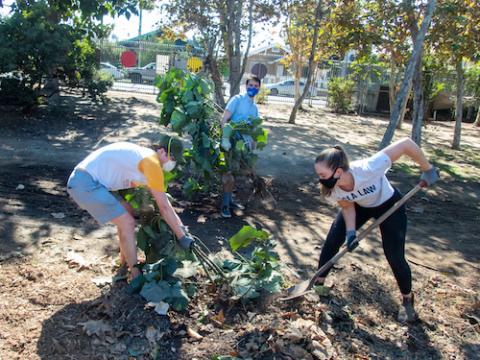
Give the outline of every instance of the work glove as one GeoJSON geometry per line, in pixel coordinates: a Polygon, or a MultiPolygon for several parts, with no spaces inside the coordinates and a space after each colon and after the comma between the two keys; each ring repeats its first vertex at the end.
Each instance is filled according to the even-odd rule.
{"type": "Polygon", "coordinates": [[[440,176],[439,175],[439,171],[437,167],[432,166],[432,168],[426,171],[422,172],[420,179],[420,180],[424,181],[427,185],[427,186],[431,186],[432,185],[439,180],[440,176]]]}
{"type": "Polygon", "coordinates": [[[186,250],[190,250],[194,242],[194,239],[189,234],[185,234],[185,235],[178,239],[179,244],[182,248],[186,250]]]}
{"type": "Polygon", "coordinates": [[[356,240],[356,231],[352,230],[350,230],[346,232],[346,245],[348,249],[350,252],[354,250],[358,245],[358,241],[354,241],[356,240]]]}

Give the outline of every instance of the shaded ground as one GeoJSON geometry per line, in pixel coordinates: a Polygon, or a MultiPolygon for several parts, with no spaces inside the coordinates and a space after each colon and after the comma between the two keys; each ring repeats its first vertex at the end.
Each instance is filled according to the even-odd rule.
{"type": "MultiPolygon", "coordinates": [[[[438,186],[415,197],[408,205],[409,221],[407,256],[411,262],[421,322],[410,327],[398,325],[394,319],[398,304],[398,296],[392,275],[382,253],[378,234],[371,235],[360,249],[340,262],[326,283],[333,286],[330,296],[319,298],[312,296],[299,304],[254,304],[244,307],[228,303],[204,287],[185,314],[172,313],[168,319],[144,309],[145,302],[138,296],[127,295],[123,281],[114,286],[97,287],[91,279],[112,275],[118,250],[113,226],[99,227],[66,196],[65,182],[73,166],[95,147],[117,140],[145,143],[157,137],[159,108],[152,97],[130,97],[113,93],[110,104],[97,107],[69,96],[57,110],[43,111],[28,120],[9,115],[0,122],[0,350],[1,359],[149,359],[209,359],[216,355],[233,355],[258,359],[279,358],[308,358],[313,351],[313,340],[328,350],[324,358],[475,359],[480,352],[480,299],[478,294],[480,275],[480,216],[479,203],[480,155],[479,130],[465,123],[462,138],[464,149],[458,153],[448,149],[454,126],[446,122],[430,124],[424,129],[425,149],[441,168],[443,180],[438,186]],[[300,320],[312,321],[319,329],[305,332],[319,334],[315,340],[291,335],[291,327],[300,320]],[[204,338],[195,340],[188,332],[188,328],[199,332],[204,338]],[[79,264],[71,259],[71,253],[79,255],[86,263],[79,264]]],[[[262,154],[258,166],[260,174],[269,179],[276,202],[262,205],[257,200],[250,203],[244,215],[227,221],[218,217],[215,196],[193,204],[182,200],[175,204],[184,222],[214,250],[221,250],[228,238],[247,222],[269,229],[278,241],[278,251],[292,278],[308,276],[314,269],[320,248],[336,210],[320,197],[312,167],[314,157],[326,144],[343,143],[354,158],[373,154],[386,126],[386,119],[354,116],[336,116],[318,109],[300,113],[298,124],[288,125],[289,106],[261,106],[260,113],[266,115],[271,142],[262,154]]],[[[406,161],[395,166],[389,178],[405,193],[414,185],[419,173],[406,161]]],[[[407,123],[398,136],[408,136],[410,128],[407,123]]],[[[245,191],[237,195],[246,202],[245,191]]]]}

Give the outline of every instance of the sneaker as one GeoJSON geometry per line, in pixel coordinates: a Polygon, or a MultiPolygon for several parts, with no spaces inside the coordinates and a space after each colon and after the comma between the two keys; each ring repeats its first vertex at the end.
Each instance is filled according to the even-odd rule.
{"type": "Polygon", "coordinates": [[[222,206],[221,212],[221,216],[224,218],[231,218],[232,214],[231,216],[230,208],[228,206],[224,206],[223,208],[222,206]]]}
{"type": "Polygon", "coordinates": [[[412,293],[412,297],[409,299],[404,298],[402,299],[402,303],[400,306],[398,314],[397,319],[400,323],[410,323],[414,322],[418,320],[418,316],[414,309],[414,296],[412,293]]]}
{"type": "Polygon", "coordinates": [[[230,204],[230,209],[235,210],[244,210],[245,208],[244,206],[238,203],[232,201],[230,204]]]}

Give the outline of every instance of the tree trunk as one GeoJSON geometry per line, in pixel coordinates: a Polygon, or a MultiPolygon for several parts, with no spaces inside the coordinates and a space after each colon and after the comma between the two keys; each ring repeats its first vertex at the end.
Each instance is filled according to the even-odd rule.
{"type": "Polygon", "coordinates": [[[397,75],[396,72],[396,67],[395,62],[393,58],[393,54],[391,54],[390,60],[390,64],[389,91],[389,103],[390,115],[393,111],[393,110],[397,93],[396,86],[397,85],[396,80],[397,75]]]}
{"type": "Polygon", "coordinates": [[[208,54],[205,61],[211,76],[214,86],[215,101],[220,108],[224,109],[226,104],[225,103],[224,97],[222,89],[223,87],[223,83],[221,75],[218,69],[218,65],[216,59],[212,54],[208,54]]]}
{"type": "Polygon", "coordinates": [[[421,146],[421,134],[424,115],[424,96],[422,80],[422,62],[420,58],[417,64],[416,69],[412,82],[413,92],[414,96],[413,100],[412,127],[411,138],[417,145],[421,146]]]}
{"type": "Polygon", "coordinates": [[[318,0],[317,6],[315,12],[315,20],[313,36],[312,46],[309,57],[307,79],[302,93],[298,100],[296,100],[293,108],[288,122],[291,124],[295,124],[296,115],[309,89],[311,84],[313,71],[316,64],[315,59],[315,55],[317,48],[319,28],[320,23],[322,16],[322,0],[318,0]]]}
{"type": "Polygon", "coordinates": [[[243,9],[243,0],[227,0],[224,7],[219,7],[219,12],[221,20],[221,24],[220,28],[224,41],[225,53],[228,60],[230,72],[229,74],[230,96],[238,94],[240,90],[240,83],[244,73],[253,31],[253,0],[249,0],[249,36],[246,50],[243,57],[244,60],[242,65],[241,40],[242,29],[243,9]]]}
{"type": "MultiPolygon", "coordinates": [[[[424,104],[423,72],[423,64],[422,60],[423,56],[423,49],[422,49],[416,65],[412,81],[413,96],[412,111],[412,123],[411,138],[417,145],[421,146],[421,135],[425,109],[424,104]]],[[[413,43],[418,35],[418,28],[417,19],[414,14],[414,1],[411,0],[409,5],[411,10],[410,27],[412,41],[413,43]]]]}
{"type": "Polygon", "coordinates": [[[410,98],[410,95],[412,87],[412,83],[410,83],[410,86],[407,92],[406,98],[407,100],[404,104],[400,115],[399,120],[397,124],[396,129],[402,129],[403,121],[405,117],[408,103],[408,99],[410,98]]]}
{"type": "Polygon", "coordinates": [[[421,28],[415,41],[413,51],[404,76],[397,100],[396,101],[393,111],[390,116],[390,121],[380,145],[381,150],[391,143],[394,133],[396,127],[401,115],[401,112],[407,100],[408,90],[409,90],[416,64],[419,60],[425,36],[431,21],[432,15],[436,4],[436,0],[430,0],[428,4],[425,16],[422,22],[421,28]]]}
{"type": "MultiPolygon", "coordinates": [[[[390,66],[389,89],[389,102],[390,114],[392,114],[396,98],[398,93],[397,88],[397,77],[396,66],[393,58],[393,54],[391,55],[390,66]]],[[[397,129],[401,129],[403,120],[406,112],[406,108],[410,92],[409,88],[407,99],[407,101],[402,109],[400,119],[396,127],[397,129]]]]}
{"type": "Polygon", "coordinates": [[[300,97],[300,86],[302,67],[303,67],[301,62],[300,62],[295,65],[294,82],[294,101],[297,101],[300,97]]]}
{"type": "Polygon", "coordinates": [[[457,89],[456,90],[456,115],[454,135],[452,145],[452,149],[459,150],[460,148],[461,134],[461,130],[463,110],[463,96],[464,78],[462,60],[461,58],[457,60],[456,67],[457,78],[456,85],[457,89]]]}
{"type": "MultiPolygon", "coordinates": [[[[249,15],[248,30],[248,36],[247,45],[246,49],[244,53],[243,60],[239,75],[238,76],[237,81],[234,87],[239,89],[238,90],[237,94],[239,92],[240,84],[242,78],[245,72],[248,58],[249,51],[251,46],[253,31],[253,0],[250,0],[249,3],[248,11],[249,15]]],[[[241,31],[241,28],[238,30],[241,31]]],[[[232,96],[234,95],[229,95],[232,96]]]]}

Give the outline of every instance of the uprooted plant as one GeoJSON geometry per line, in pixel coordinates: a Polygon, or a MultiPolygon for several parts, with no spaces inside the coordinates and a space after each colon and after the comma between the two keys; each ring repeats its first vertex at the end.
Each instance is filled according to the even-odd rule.
{"type": "Polygon", "coordinates": [[[222,267],[226,270],[230,285],[233,291],[234,295],[233,299],[250,300],[266,294],[274,294],[280,292],[282,288],[283,278],[278,254],[274,251],[275,243],[271,238],[269,233],[263,230],[258,230],[250,226],[243,226],[241,230],[229,239],[229,243],[232,250],[237,257],[232,260],[223,260],[222,267]],[[242,256],[237,250],[251,246],[253,244],[254,248],[250,256],[242,256]]]}
{"type": "Polygon", "coordinates": [[[174,310],[181,311],[186,309],[191,298],[195,295],[199,282],[205,283],[226,284],[231,290],[231,300],[247,301],[258,297],[266,293],[271,294],[280,292],[283,280],[278,255],[273,251],[274,243],[269,234],[263,230],[258,230],[249,226],[245,226],[236,234],[229,239],[229,243],[234,255],[232,259],[222,259],[209,253],[208,250],[198,237],[191,251],[182,250],[178,245],[175,236],[155,209],[156,205],[147,190],[142,188],[129,191],[125,197],[133,207],[141,210],[141,225],[137,233],[137,246],[144,252],[146,261],[140,265],[143,275],[136,277],[131,283],[129,288],[132,293],[138,292],[149,302],[156,306],[166,306],[164,313],[170,305],[174,310]],[[250,256],[242,256],[236,251],[254,244],[254,248],[250,256]]]}
{"type": "Polygon", "coordinates": [[[252,150],[251,145],[256,144],[256,149],[260,150],[264,148],[268,140],[267,131],[263,128],[261,119],[249,119],[235,124],[231,123],[226,124],[222,132],[220,125],[220,114],[216,109],[212,99],[212,89],[208,82],[200,76],[177,69],[172,69],[160,78],[156,85],[159,89],[159,95],[157,99],[162,105],[160,124],[171,127],[180,136],[185,133],[189,134],[192,145],[190,149],[185,150],[185,159],[187,163],[183,168],[185,180],[183,187],[184,194],[188,197],[199,191],[207,191],[218,184],[218,175],[228,172],[243,175],[247,174],[255,177],[255,164],[258,157],[252,150]]]}

